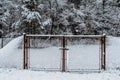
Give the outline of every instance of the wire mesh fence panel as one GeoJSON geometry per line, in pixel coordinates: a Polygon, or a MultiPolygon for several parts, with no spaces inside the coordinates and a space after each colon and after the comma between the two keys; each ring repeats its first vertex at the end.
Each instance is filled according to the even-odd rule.
{"type": "Polygon", "coordinates": [[[8,37],[10,38],[6,37],[2,37],[4,38],[0,38],[0,48],[2,48],[12,40],[15,38],[12,38],[8,37]]]}
{"type": "Polygon", "coordinates": [[[76,37],[74,38],[67,38],[67,47],[69,50],[67,52],[67,71],[89,71],[89,70],[91,71],[96,70],[100,70],[101,68],[101,51],[100,47],[101,49],[100,43],[100,39],[94,38],[96,39],[92,38],[80,38],[76,37]]]}
{"type": "Polygon", "coordinates": [[[60,72],[61,68],[61,49],[60,51],[61,44],[61,40],[60,38],[48,37],[36,37],[38,38],[32,37],[32,38],[30,37],[28,41],[29,41],[29,45],[28,43],[29,47],[28,49],[29,57],[29,68],[35,70],[59,70],[60,72]]]}

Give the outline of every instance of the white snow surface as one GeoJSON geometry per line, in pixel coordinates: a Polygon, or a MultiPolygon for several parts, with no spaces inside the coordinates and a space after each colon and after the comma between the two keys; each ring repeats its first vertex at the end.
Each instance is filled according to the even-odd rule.
{"type": "Polygon", "coordinates": [[[48,72],[34,71],[22,70],[8,69],[4,70],[6,69],[0,69],[0,80],[120,80],[120,72],[118,71],[113,71],[98,73],[86,73],[82,74],[78,73],[69,73],[53,72],[48,72]]]}
{"type": "MultiPolygon", "coordinates": [[[[21,36],[17,38],[8,43],[6,46],[1,49],[0,50],[0,80],[62,80],[60,79],[65,80],[120,80],[120,57],[120,48],[119,50],[120,42],[120,38],[118,37],[110,37],[112,36],[107,37],[107,69],[106,71],[96,72],[98,73],[91,72],[87,73],[89,72],[84,73],[84,71],[81,75],[81,72],[71,73],[73,72],[67,73],[69,72],[64,73],[60,72],[40,71],[31,71],[31,69],[35,67],[42,70],[49,70],[49,68],[56,68],[54,69],[59,70],[61,69],[60,65],[62,64],[60,63],[61,57],[61,52],[58,47],[50,47],[38,50],[39,49],[30,49],[29,51],[30,55],[30,61],[29,66],[30,64],[30,70],[22,70],[23,64],[23,49],[22,49],[18,47],[22,44],[23,38],[23,36],[21,36]]],[[[98,54],[94,53],[95,52],[99,53],[99,46],[94,44],[95,45],[90,45],[86,44],[88,45],[84,45],[78,46],[80,45],[72,46],[66,46],[70,49],[67,52],[68,60],[67,69],[68,71],[74,69],[86,69],[92,68],[97,69],[99,68],[98,63],[99,65],[99,61],[97,60],[99,56],[98,54]],[[77,53],[80,52],[79,54],[77,53]],[[80,54],[81,53],[83,54],[80,54]],[[86,64],[83,64],[84,63],[86,64]]]]}

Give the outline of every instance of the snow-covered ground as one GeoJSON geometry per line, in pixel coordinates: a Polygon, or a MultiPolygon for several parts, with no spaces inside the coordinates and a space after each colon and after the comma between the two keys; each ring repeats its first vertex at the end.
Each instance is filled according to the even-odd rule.
{"type": "MultiPolygon", "coordinates": [[[[0,80],[62,80],[85,80],[120,80],[120,58],[120,48],[119,50],[120,42],[120,38],[116,37],[107,37],[107,71],[103,71],[95,73],[86,73],[82,74],[78,73],[69,73],[53,72],[49,72],[43,71],[45,72],[39,71],[23,70],[22,71],[23,63],[23,49],[19,48],[23,40],[23,38],[22,36],[15,39],[10,42],[4,47],[1,49],[0,50],[0,68],[1,66],[0,73],[0,80]],[[20,69],[22,69],[21,70],[17,70],[20,69]],[[16,69],[13,69],[14,68],[16,69]]],[[[83,44],[85,45],[68,46],[69,50],[67,52],[67,62],[68,62],[67,66],[67,70],[69,71],[75,69],[79,70],[80,69],[98,69],[101,67],[97,64],[101,63],[99,61],[99,45],[87,45],[83,44]]],[[[40,69],[49,70],[50,68],[60,70],[61,68],[61,52],[58,47],[49,47],[51,48],[39,49],[41,50],[35,49],[29,49],[30,57],[29,63],[30,67],[30,69],[40,69]]]]}
{"type": "Polygon", "coordinates": [[[0,69],[0,80],[120,80],[120,72],[118,71],[112,71],[97,73],[86,73],[82,74],[78,73],[69,73],[53,72],[46,72],[36,71],[22,70],[8,69],[4,70],[6,69],[0,69]]]}

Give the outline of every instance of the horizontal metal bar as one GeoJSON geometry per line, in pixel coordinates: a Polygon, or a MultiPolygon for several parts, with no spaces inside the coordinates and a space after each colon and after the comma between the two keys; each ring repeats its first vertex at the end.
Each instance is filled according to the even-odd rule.
{"type": "Polygon", "coordinates": [[[77,37],[90,38],[100,38],[106,36],[104,35],[31,35],[27,34],[26,37],[77,37]]]}
{"type": "Polygon", "coordinates": [[[70,50],[67,48],[58,48],[61,50],[70,50]]]}

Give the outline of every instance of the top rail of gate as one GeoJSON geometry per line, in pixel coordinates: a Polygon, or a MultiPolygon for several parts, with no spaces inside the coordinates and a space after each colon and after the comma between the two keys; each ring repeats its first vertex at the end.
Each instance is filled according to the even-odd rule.
{"type": "Polygon", "coordinates": [[[26,34],[26,37],[80,37],[87,38],[85,37],[90,38],[99,38],[107,36],[105,34],[101,35],[38,35],[34,34],[36,35],[26,34]]]}

